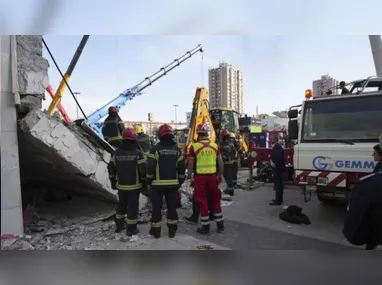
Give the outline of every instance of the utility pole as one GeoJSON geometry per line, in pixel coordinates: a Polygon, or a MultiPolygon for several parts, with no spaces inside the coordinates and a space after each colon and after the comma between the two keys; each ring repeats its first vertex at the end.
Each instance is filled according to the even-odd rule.
{"type": "Polygon", "coordinates": [[[175,109],[175,128],[177,128],[177,107],[180,106],[176,104],[174,105],[173,105],[175,109]]]}
{"type": "MultiPolygon", "coordinates": [[[[77,119],[79,119],[79,108],[77,103],[76,108],[77,119]]],[[[80,93],[82,92],[73,92],[73,93],[75,96],[78,102],[78,95],[82,94],[80,93]]]]}
{"type": "Polygon", "coordinates": [[[172,105],[174,106],[175,112],[175,135],[176,141],[178,140],[177,135],[177,109],[178,105],[176,104],[172,105]]]}

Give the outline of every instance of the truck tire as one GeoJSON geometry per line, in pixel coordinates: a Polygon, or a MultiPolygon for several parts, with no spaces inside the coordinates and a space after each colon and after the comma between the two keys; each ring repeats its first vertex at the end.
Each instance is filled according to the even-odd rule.
{"type": "Polygon", "coordinates": [[[333,205],[337,203],[337,200],[335,199],[328,198],[321,194],[317,194],[317,197],[319,201],[323,204],[328,205],[333,205]]]}

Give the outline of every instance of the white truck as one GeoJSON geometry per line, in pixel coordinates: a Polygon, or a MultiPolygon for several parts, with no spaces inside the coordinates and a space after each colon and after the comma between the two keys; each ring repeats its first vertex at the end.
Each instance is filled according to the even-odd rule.
{"type": "Polygon", "coordinates": [[[307,98],[301,105],[292,107],[288,112],[289,122],[288,131],[290,139],[297,140],[294,149],[294,182],[303,188],[310,198],[305,197],[306,201],[310,200],[311,192],[316,192],[319,200],[324,203],[336,200],[347,200],[351,189],[355,182],[360,178],[371,173],[375,165],[372,156],[373,148],[378,142],[378,138],[382,131],[382,77],[371,77],[366,79],[354,81],[346,85],[351,94],[343,95],[327,95],[317,98],[311,98],[312,94],[310,89],[305,93],[307,98]]]}

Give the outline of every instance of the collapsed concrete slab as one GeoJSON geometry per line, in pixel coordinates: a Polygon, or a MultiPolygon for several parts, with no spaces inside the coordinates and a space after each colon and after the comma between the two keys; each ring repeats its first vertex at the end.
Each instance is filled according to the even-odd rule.
{"type": "MultiPolygon", "coordinates": [[[[107,166],[110,159],[110,153],[103,147],[90,137],[77,125],[67,126],[56,116],[51,117],[41,110],[41,103],[45,98],[45,88],[49,83],[48,71],[49,63],[42,55],[43,44],[41,35],[16,36],[17,48],[17,58],[18,92],[20,96],[20,106],[18,106],[18,121],[19,129],[18,133],[20,158],[20,168],[23,192],[23,198],[30,196],[35,196],[35,192],[45,188],[52,192],[59,190],[71,192],[113,202],[117,201],[116,191],[111,189],[108,177],[107,166]]],[[[147,204],[147,197],[141,197],[141,208],[147,204]]]]}
{"type": "Polygon", "coordinates": [[[87,195],[106,200],[112,201],[116,201],[116,192],[111,189],[107,169],[107,165],[110,160],[110,153],[90,143],[80,132],[66,126],[58,119],[50,116],[42,111],[34,109],[27,114],[20,122],[20,145],[22,145],[21,154],[21,168],[22,174],[24,180],[44,181],[44,185],[50,185],[55,188],[87,195]]]}

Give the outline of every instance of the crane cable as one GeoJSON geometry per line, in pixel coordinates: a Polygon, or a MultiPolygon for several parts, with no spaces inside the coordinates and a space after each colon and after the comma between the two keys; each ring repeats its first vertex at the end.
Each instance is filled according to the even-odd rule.
{"type": "Polygon", "coordinates": [[[64,75],[58,65],[56,61],[47,44],[44,39],[42,39],[43,43],[49,54],[55,66],[59,72],[61,76],[62,79],[70,92],[78,107],[83,115],[86,120],[87,118],[87,117],[84,112],[77,99],[65,78],[64,75]]]}
{"type": "Polygon", "coordinates": [[[203,87],[204,83],[204,52],[205,51],[201,50],[201,83],[203,84],[201,84],[203,87]]]}

